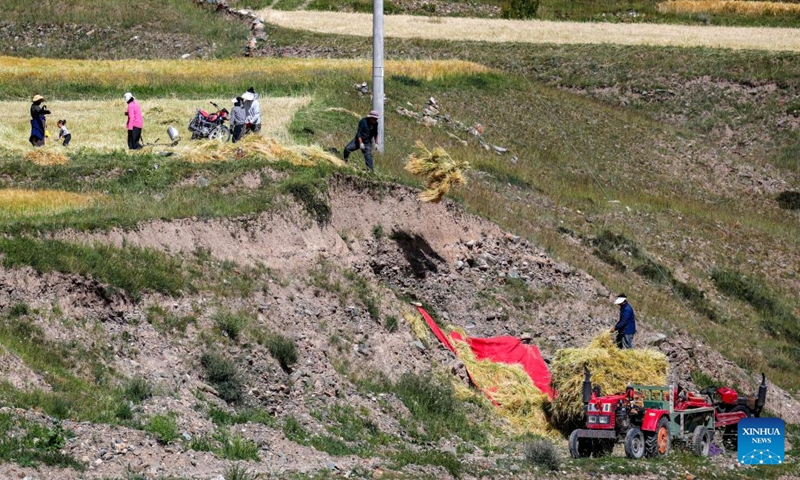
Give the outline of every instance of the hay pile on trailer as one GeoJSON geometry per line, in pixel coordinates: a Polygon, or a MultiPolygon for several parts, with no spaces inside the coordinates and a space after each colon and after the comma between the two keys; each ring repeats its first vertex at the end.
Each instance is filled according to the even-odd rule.
{"type": "Polygon", "coordinates": [[[499,404],[497,410],[501,417],[505,418],[509,423],[513,432],[520,435],[527,433],[555,438],[559,435],[552,427],[547,417],[546,412],[549,402],[547,395],[539,390],[525,371],[519,364],[511,364],[499,363],[488,360],[478,360],[469,345],[464,341],[453,340],[452,344],[458,353],[458,358],[463,362],[473,381],[481,390],[499,404]]]}
{"type": "Polygon", "coordinates": [[[582,400],[582,388],[584,377],[584,366],[588,367],[592,375],[592,384],[600,387],[603,394],[623,392],[628,384],[653,385],[666,385],[668,364],[665,354],[651,349],[637,349],[619,350],[614,343],[611,334],[604,332],[593,339],[586,348],[568,348],[557,351],[551,365],[551,374],[552,384],[558,393],[552,404],[552,420],[555,425],[561,427],[580,422],[584,413],[584,406],[582,400]]]}

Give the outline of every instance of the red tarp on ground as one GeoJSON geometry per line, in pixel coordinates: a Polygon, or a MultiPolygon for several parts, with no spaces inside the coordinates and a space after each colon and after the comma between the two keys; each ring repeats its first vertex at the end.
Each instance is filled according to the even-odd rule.
{"type": "MultiPolygon", "coordinates": [[[[452,332],[449,338],[466,342],[479,360],[487,359],[498,363],[515,364],[520,364],[530,377],[534,384],[538,388],[552,400],[554,393],[550,384],[551,379],[549,370],[536,346],[523,344],[519,338],[508,336],[485,338],[462,337],[458,332],[452,332]]],[[[457,355],[456,351],[449,339],[432,318],[421,306],[417,306],[418,311],[423,317],[434,334],[444,346],[457,355]]]]}

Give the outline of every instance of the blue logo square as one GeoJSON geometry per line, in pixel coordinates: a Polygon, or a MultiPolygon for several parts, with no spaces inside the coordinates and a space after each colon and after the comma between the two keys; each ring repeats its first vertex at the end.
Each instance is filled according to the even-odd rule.
{"type": "Polygon", "coordinates": [[[775,465],[783,463],[785,454],[784,446],[785,428],[783,420],[776,418],[744,418],[738,424],[738,460],[741,464],[750,465],[775,465]]]}

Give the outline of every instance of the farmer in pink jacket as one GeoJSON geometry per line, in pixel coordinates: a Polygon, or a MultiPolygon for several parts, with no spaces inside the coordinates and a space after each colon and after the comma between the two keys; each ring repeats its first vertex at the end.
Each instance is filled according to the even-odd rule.
{"type": "Polygon", "coordinates": [[[127,122],[127,129],[128,133],[127,138],[129,150],[142,149],[141,138],[143,124],[143,120],[140,106],[135,100],[134,96],[130,92],[124,93],[124,99],[127,104],[127,110],[125,114],[128,117],[127,122]]]}

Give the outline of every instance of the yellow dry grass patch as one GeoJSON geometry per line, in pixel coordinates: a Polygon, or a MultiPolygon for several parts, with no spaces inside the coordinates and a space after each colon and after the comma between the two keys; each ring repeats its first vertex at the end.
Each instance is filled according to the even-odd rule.
{"type": "Polygon", "coordinates": [[[452,341],[454,347],[457,351],[459,359],[463,362],[477,386],[490,395],[499,404],[497,411],[501,417],[507,420],[513,433],[520,435],[528,433],[555,438],[559,435],[550,425],[545,412],[546,407],[549,402],[547,395],[541,392],[533,383],[531,379],[521,366],[494,362],[487,360],[478,360],[467,343],[460,341],[452,341]]]}
{"type": "Polygon", "coordinates": [[[82,194],[57,190],[0,189],[0,216],[7,216],[37,214],[55,214],[71,210],[78,210],[92,205],[100,196],[92,194],[82,194]]]}
{"type": "Polygon", "coordinates": [[[24,157],[27,160],[33,163],[41,166],[62,165],[68,163],[68,157],[61,152],[49,147],[47,148],[37,148],[26,153],[24,157]]]}
{"type": "MultiPolygon", "coordinates": [[[[428,17],[401,15],[390,15],[385,17],[385,33],[387,37],[401,38],[440,39],[460,41],[513,42],[563,44],[607,44],[700,47],[785,51],[800,51],[800,35],[792,28],[695,26],[656,24],[621,23],[561,22],[534,20],[523,21],[517,20],[483,19],[447,17],[428,17]]],[[[280,11],[267,9],[260,12],[267,22],[284,27],[318,32],[372,37],[371,14],[334,12],[280,11]]],[[[395,73],[388,64],[385,73],[390,74],[395,73]]]]}
{"type": "Polygon", "coordinates": [[[594,338],[586,348],[570,348],[557,351],[551,365],[551,378],[553,387],[558,393],[552,404],[552,414],[555,422],[562,425],[571,421],[578,421],[583,416],[584,408],[582,401],[582,387],[584,379],[584,365],[588,366],[592,376],[592,383],[601,387],[601,393],[608,394],[623,392],[628,384],[663,386],[667,381],[667,360],[664,354],[658,351],[649,349],[635,349],[621,350],[616,347],[610,334],[605,332],[594,338]]]}
{"type": "Polygon", "coordinates": [[[712,0],[692,1],[676,0],[659,3],[657,9],[663,13],[692,14],[702,13],[747,15],[752,16],[771,16],[794,15],[800,14],[800,4],[794,3],[730,0],[712,0]]]}
{"type": "MultiPolygon", "coordinates": [[[[237,78],[253,74],[275,77],[282,76],[291,77],[299,83],[314,81],[321,72],[337,71],[362,74],[366,77],[370,75],[372,64],[370,60],[326,59],[261,59],[195,60],[75,60],[38,58],[30,59],[0,56],[0,84],[15,79],[25,78],[32,82],[56,80],[60,82],[115,88],[123,93],[126,85],[158,85],[180,83],[182,79],[190,80],[192,84],[205,83],[217,85],[223,77],[237,78]]],[[[479,73],[489,71],[487,67],[471,62],[452,60],[408,60],[404,61],[386,61],[385,68],[387,74],[408,76],[413,78],[431,80],[455,74],[479,73]]]]}
{"type": "MultiPolygon", "coordinates": [[[[72,149],[85,148],[101,151],[127,148],[127,133],[124,101],[120,98],[116,100],[69,101],[47,100],[47,106],[53,112],[48,119],[47,128],[51,134],[46,148],[54,152],[65,153],[72,149]],[[72,142],[67,149],[54,142],[57,135],[56,121],[61,118],[67,119],[67,125],[72,135],[72,142]]],[[[198,108],[209,110],[214,108],[208,102],[212,100],[230,110],[231,99],[211,99],[183,100],[157,98],[153,99],[144,98],[138,101],[141,105],[144,119],[143,138],[145,142],[169,143],[167,128],[174,125],[182,137],[178,147],[169,149],[179,155],[196,149],[199,142],[189,140],[190,136],[187,126],[198,108]]],[[[261,135],[285,143],[290,143],[291,138],[288,132],[288,126],[296,112],[310,102],[310,97],[265,97],[260,99],[263,121],[261,135]]],[[[27,152],[33,150],[28,140],[30,133],[29,113],[30,103],[21,101],[13,102],[0,102],[0,111],[6,112],[6,118],[0,124],[0,147],[14,152],[27,152]]]]}

